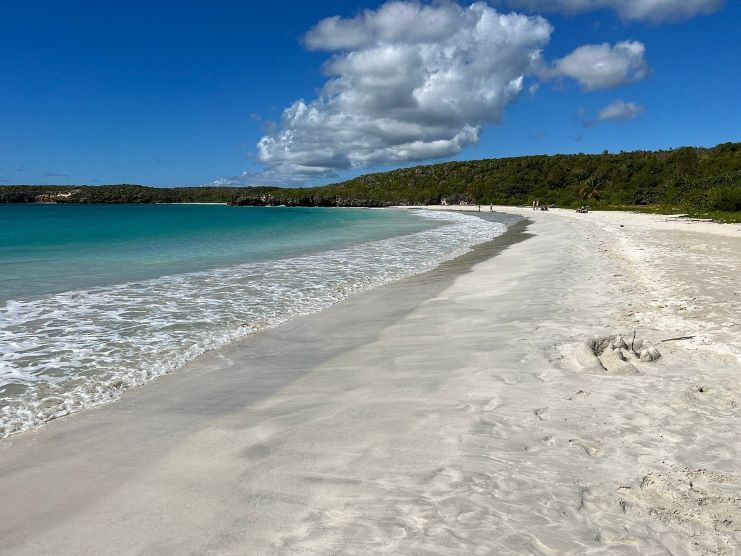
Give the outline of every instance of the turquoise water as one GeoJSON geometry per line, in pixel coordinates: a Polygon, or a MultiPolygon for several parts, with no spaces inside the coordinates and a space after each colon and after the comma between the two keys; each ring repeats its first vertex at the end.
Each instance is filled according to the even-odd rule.
{"type": "Polygon", "coordinates": [[[356,244],[424,230],[434,226],[436,222],[398,211],[246,207],[237,208],[220,205],[0,205],[0,301],[38,296],[44,294],[215,268],[247,262],[280,258],[345,247],[356,244]]]}
{"type": "Polygon", "coordinates": [[[199,205],[0,205],[0,437],[38,426],[52,418],[118,399],[124,390],[176,369],[207,351],[292,318],[321,310],[359,291],[430,269],[505,231],[503,225],[464,214],[357,209],[255,208],[199,205]]]}

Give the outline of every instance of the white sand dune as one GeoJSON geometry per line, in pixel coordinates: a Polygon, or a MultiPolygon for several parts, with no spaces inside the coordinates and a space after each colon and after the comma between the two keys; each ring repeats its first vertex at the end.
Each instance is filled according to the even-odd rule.
{"type": "Polygon", "coordinates": [[[428,274],[359,295],[324,312],[256,336],[126,396],[121,402],[60,420],[39,431],[12,437],[0,445],[0,551],[11,554],[371,554],[731,554],[741,552],[741,278],[740,228],[623,213],[536,212],[502,209],[532,218],[526,230],[520,225],[498,242],[428,274]],[[652,362],[631,359],[635,374],[608,373],[586,344],[592,337],[635,334],[657,346],[662,358],[652,362]]]}

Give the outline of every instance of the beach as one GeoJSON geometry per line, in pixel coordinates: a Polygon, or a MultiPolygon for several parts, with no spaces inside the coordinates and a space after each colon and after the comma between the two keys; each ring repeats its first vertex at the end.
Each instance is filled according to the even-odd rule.
{"type": "MultiPolygon", "coordinates": [[[[127,392],[119,401],[50,422],[47,426],[0,441],[0,552],[10,554],[581,554],[731,554],[741,552],[741,382],[741,331],[741,226],[707,223],[673,217],[612,212],[588,213],[493,207],[511,216],[509,232],[438,268],[360,293],[313,315],[302,316],[202,356],[174,373],[127,392]],[[594,350],[594,339],[618,336],[633,344],[637,338],[659,351],[660,359],[627,355],[623,365],[594,350]]],[[[438,207],[474,211],[474,207],[438,207]]]]}

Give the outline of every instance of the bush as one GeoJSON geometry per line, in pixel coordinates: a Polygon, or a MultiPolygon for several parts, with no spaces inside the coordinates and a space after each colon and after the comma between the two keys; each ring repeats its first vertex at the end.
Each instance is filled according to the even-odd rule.
{"type": "Polygon", "coordinates": [[[728,186],[717,186],[708,190],[707,195],[707,209],[712,210],[725,211],[730,212],[741,211],[741,186],[726,185],[728,186]]]}

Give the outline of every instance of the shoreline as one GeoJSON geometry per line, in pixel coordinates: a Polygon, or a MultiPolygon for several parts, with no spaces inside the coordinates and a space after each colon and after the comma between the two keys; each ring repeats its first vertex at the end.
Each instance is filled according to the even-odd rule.
{"type": "MultiPolygon", "coordinates": [[[[362,279],[356,278],[340,288],[324,288],[325,294],[320,293],[304,300],[300,296],[291,298],[288,291],[282,296],[295,301],[290,305],[283,303],[280,310],[273,309],[274,319],[267,319],[259,325],[222,327],[221,335],[202,343],[190,345],[187,350],[175,348],[170,350],[168,359],[160,355],[163,363],[153,367],[135,368],[126,374],[116,374],[107,381],[98,381],[85,390],[87,385],[61,390],[45,399],[35,400],[30,396],[10,401],[0,408],[0,439],[44,426],[48,422],[110,403],[115,403],[131,389],[146,385],[158,377],[178,371],[183,365],[209,352],[217,352],[232,343],[250,335],[279,326],[299,316],[318,312],[357,293],[395,281],[402,277],[422,273],[436,264],[469,249],[478,242],[484,242],[505,229],[504,221],[508,219],[500,214],[482,219],[495,225],[485,224],[479,218],[463,217],[449,213],[450,217],[437,213],[423,213],[426,220],[433,223],[441,218],[452,223],[466,221],[465,234],[460,234],[460,227],[456,228],[454,250],[438,248],[426,253],[424,247],[428,241],[442,241],[447,238],[423,236],[438,227],[431,224],[428,229],[415,232],[406,231],[390,238],[368,239],[351,247],[360,251],[351,255],[359,257],[362,264],[364,254],[370,253],[389,264],[373,267],[365,263],[362,279]],[[401,260],[408,260],[409,264],[399,266],[401,260]],[[382,251],[378,251],[380,245],[386,245],[382,251]],[[434,260],[430,259],[430,253],[434,254],[434,260]]],[[[301,291],[313,269],[308,267],[293,280],[294,291],[301,291]]],[[[244,315],[244,306],[237,297],[221,302],[224,307],[235,305],[243,310],[236,318],[252,324],[244,315]]],[[[167,276],[120,284],[123,287],[146,285],[168,277],[167,276]]],[[[252,288],[252,295],[241,295],[242,299],[257,306],[261,306],[259,294],[252,288]]],[[[234,283],[238,284],[240,264],[222,269],[226,274],[234,277],[234,283]]],[[[335,257],[333,264],[347,266],[343,249],[351,249],[345,246],[337,251],[339,258],[335,257]]],[[[190,294],[208,296],[209,289],[190,288],[190,294]]],[[[273,275],[273,281],[266,285],[281,284],[281,275],[273,275]]],[[[78,347],[88,347],[83,338],[77,338],[78,347]]],[[[259,321],[261,313],[248,310],[248,314],[256,314],[254,321],[259,321]]],[[[232,316],[226,309],[220,316],[227,319],[232,316]]],[[[150,296],[151,303],[158,303],[161,298],[150,296]]],[[[182,276],[198,276],[199,270],[182,276]]],[[[12,386],[6,387],[6,392],[12,392],[12,386]]],[[[312,282],[321,283],[321,278],[312,282]]],[[[168,292],[159,292],[165,297],[168,292]]],[[[330,255],[336,251],[327,250],[330,255]]],[[[267,308],[271,307],[269,298],[267,308]]],[[[56,346],[52,343],[50,351],[56,346]]],[[[241,289],[246,291],[243,283],[241,289]]]]}
{"type": "Polygon", "coordinates": [[[18,554],[235,552],[270,553],[466,552],[532,553],[601,550],[732,553],[741,544],[741,472],[738,463],[741,352],[735,320],[741,306],[737,291],[741,252],[738,236],[698,230],[695,225],[669,230],[647,220],[593,218],[502,207],[529,219],[497,239],[429,272],[359,294],[317,314],[299,318],[249,338],[130,393],[119,402],[77,414],[0,443],[0,531],[8,549],[18,554]],[[634,331],[659,345],[661,360],[635,363],[637,375],[608,374],[584,347],[591,336],[634,331]],[[692,339],[660,343],[662,339],[685,335],[692,339]]]}
{"type": "Polygon", "coordinates": [[[567,217],[575,220],[607,225],[631,224],[646,229],[688,231],[698,233],[705,233],[730,237],[741,237],[741,223],[723,222],[688,217],[683,214],[658,214],[611,210],[592,210],[585,214],[576,213],[575,209],[555,208],[544,211],[535,211],[530,207],[523,207],[503,205],[480,205],[482,210],[478,210],[478,205],[410,205],[390,207],[396,209],[455,211],[485,214],[490,213],[489,206],[496,213],[517,215],[525,217],[542,215],[546,217],[554,214],[561,217],[567,217]]]}

